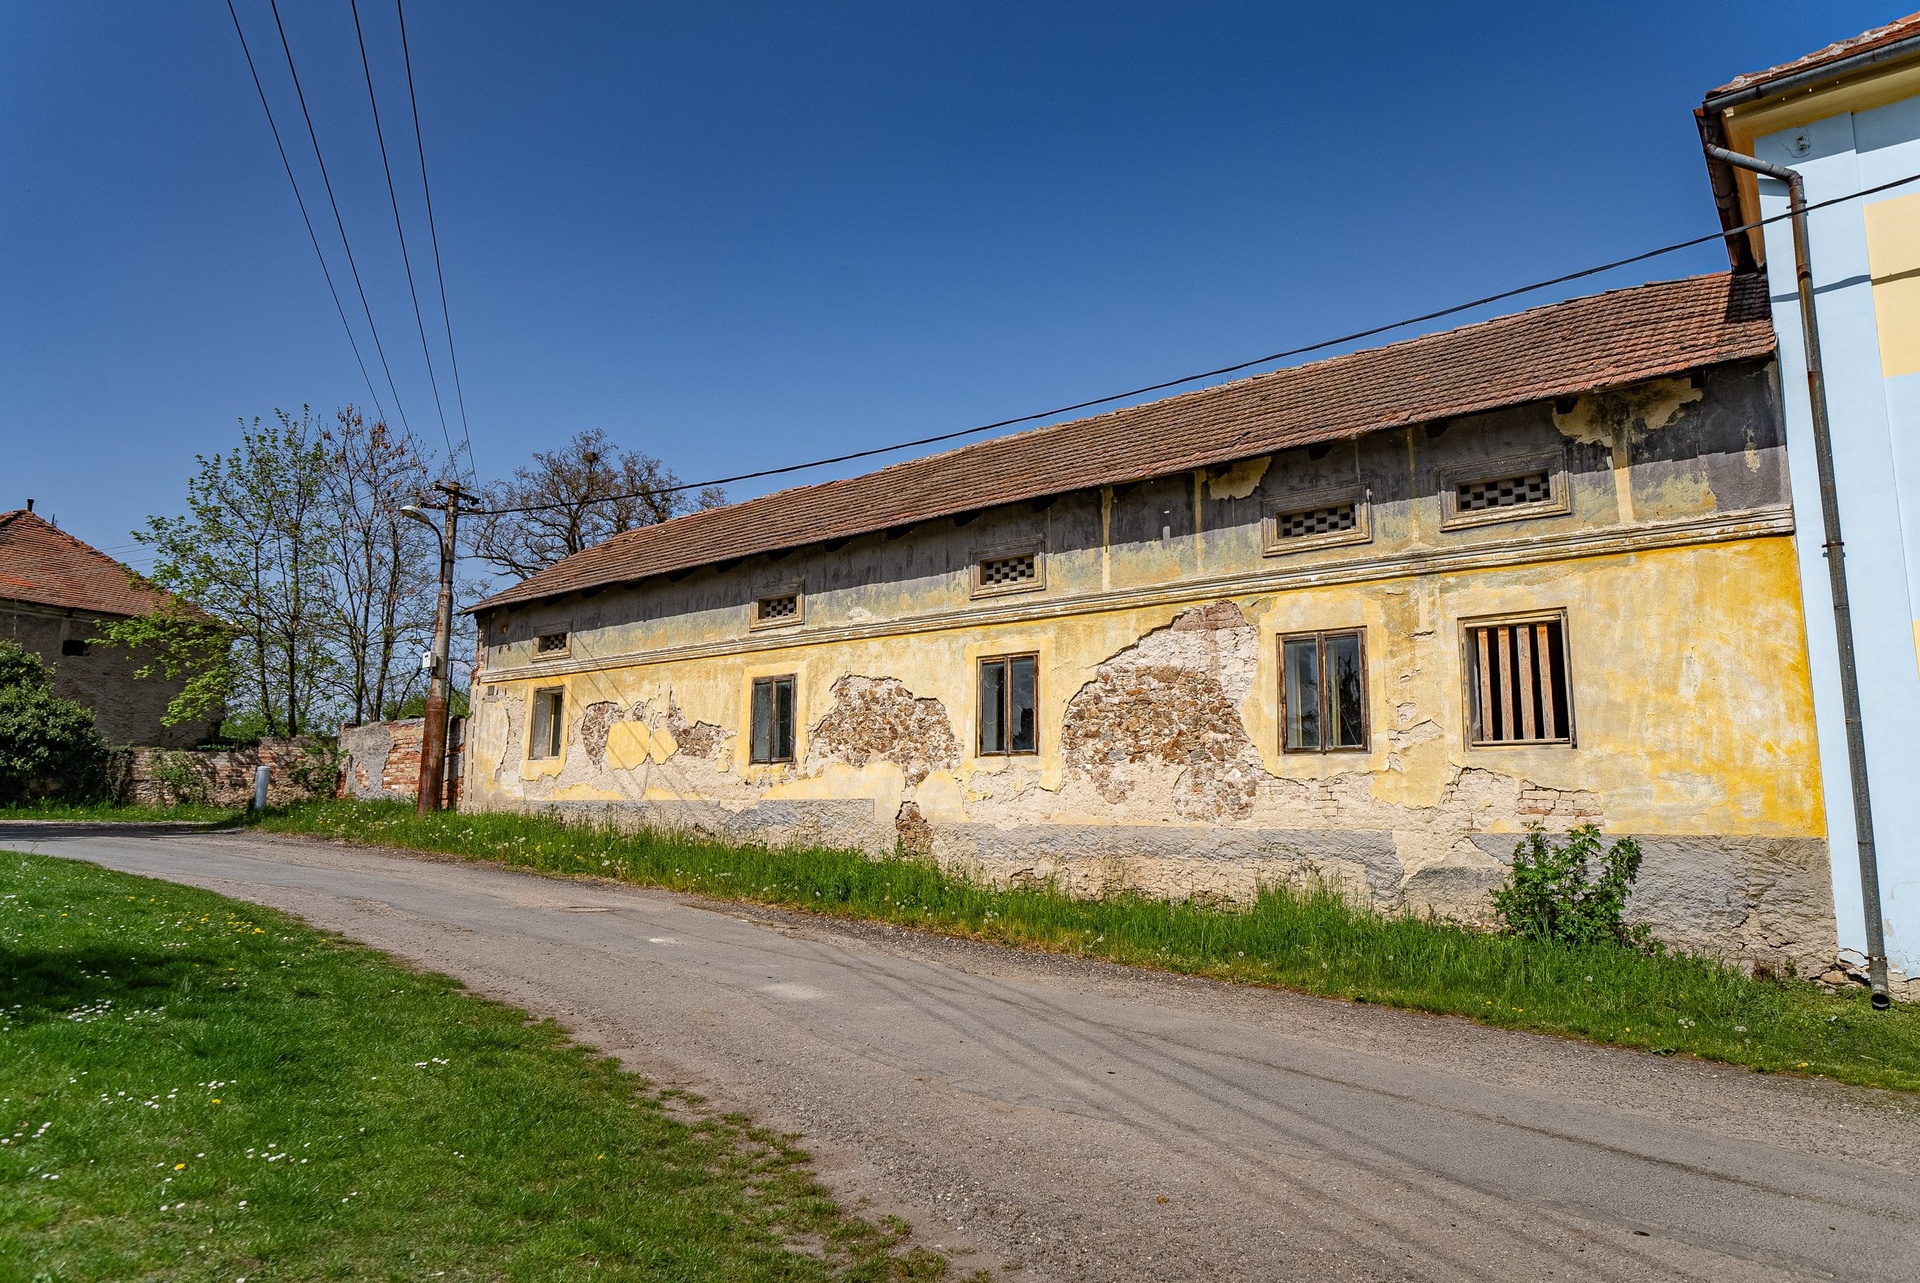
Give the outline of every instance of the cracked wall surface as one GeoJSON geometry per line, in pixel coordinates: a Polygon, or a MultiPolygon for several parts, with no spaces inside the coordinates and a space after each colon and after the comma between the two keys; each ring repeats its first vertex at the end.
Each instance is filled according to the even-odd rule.
{"type": "Polygon", "coordinates": [[[1832,955],[1834,927],[1793,541],[1780,530],[1648,539],[1648,525],[1777,511],[1786,491],[1768,370],[1755,365],[1376,436],[1319,453],[1301,450],[870,538],[525,611],[493,623],[470,736],[470,803],[483,807],[551,806],[733,841],[811,843],[932,858],[1003,882],[1052,881],[1083,895],[1124,887],[1164,896],[1246,897],[1264,880],[1324,878],[1382,905],[1479,922],[1527,824],[1560,831],[1585,822],[1640,840],[1648,856],[1632,912],[1680,946],[1804,966],[1832,955]],[[1576,743],[1479,747],[1467,742],[1463,631],[1472,620],[1565,612],[1576,743]],[[1360,752],[1282,753],[1279,639],[1297,632],[1362,630],[1370,741],[1360,752]],[[1455,532],[1441,528],[1440,478],[1539,451],[1564,450],[1572,488],[1569,513],[1455,532]],[[1039,752],[995,757],[976,754],[980,660],[1037,655],[1039,752]],[[1369,542],[1275,556],[1262,536],[1264,513],[1358,484],[1373,504],[1369,542]],[[795,680],[796,762],[753,764],[745,732],[753,680],[773,675],[795,680]],[[968,597],[969,560],[982,548],[1037,547],[1048,561],[1043,591],[979,602],[968,597]],[[526,759],[530,693],[557,685],[565,688],[566,730],[559,759],[526,759]],[[604,662],[516,669],[537,631],[572,628],[604,662]],[[753,594],[798,586],[807,598],[803,625],[775,633],[748,627],[753,594]],[[1589,541],[1576,552],[1511,554],[1573,533],[1589,541]]]}

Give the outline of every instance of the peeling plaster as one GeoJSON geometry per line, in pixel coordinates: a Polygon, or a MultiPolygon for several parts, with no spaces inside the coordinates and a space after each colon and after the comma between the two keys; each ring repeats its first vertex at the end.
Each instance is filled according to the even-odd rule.
{"type": "Polygon", "coordinates": [[[1609,446],[1634,443],[1676,421],[1685,406],[1703,400],[1706,393],[1686,378],[1665,378],[1580,396],[1568,412],[1553,411],[1553,424],[1569,439],[1582,444],[1609,446]]]}
{"type": "Polygon", "coordinates": [[[958,764],[959,750],[945,706],[938,699],[916,697],[898,679],[850,675],[840,678],[832,687],[833,707],[809,732],[806,765],[813,772],[831,762],[843,762],[859,768],[872,760],[890,761],[901,768],[907,787],[917,786],[934,770],[951,770],[958,764]]]}
{"type": "Polygon", "coordinates": [[[1263,766],[1237,709],[1250,689],[1256,667],[1257,633],[1233,601],[1221,601],[1185,612],[1104,663],[1068,704],[1061,736],[1068,774],[1082,773],[1109,803],[1123,802],[1139,786],[1157,777],[1169,793],[1174,813],[1189,820],[1243,817],[1251,808],[1263,766]]]}
{"type": "Polygon", "coordinates": [[[1209,497],[1215,500],[1239,500],[1249,498],[1264,478],[1271,464],[1271,456],[1262,456],[1236,462],[1221,473],[1208,479],[1207,486],[1209,497]]]}

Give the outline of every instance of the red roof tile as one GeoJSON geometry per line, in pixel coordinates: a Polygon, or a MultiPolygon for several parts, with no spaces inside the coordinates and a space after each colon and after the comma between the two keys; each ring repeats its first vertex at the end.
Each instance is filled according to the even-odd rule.
{"type": "Polygon", "coordinates": [[[863,534],[988,507],[1220,464],[1308,444],[1574,394],[1772,353],[1775,345],[1763,278],[1722,273],[1611,291],[1302,366],[1284,369],[1089,418],[986,441],[852,478],[796,488],[616,535],[478,603],[479,610],[639,579],[763,552],[863,534]]]}
{"type": "Polygon", "coordinates": [[[1839,41],[1789,62],[1765,70],[1744,74],[1707,94],[1710,99],[1822,67],[1856,55],[1869,52],[1920,34],[1920,12],[1847,39],[1839,41]]]}
{"type": "Polygon", "coordinates": [[[158,590],[133,587],[126,567],[25,509],[0,513],[0,599],[121,616],[137,615],[149,611],[164,596],[158,590]]]}

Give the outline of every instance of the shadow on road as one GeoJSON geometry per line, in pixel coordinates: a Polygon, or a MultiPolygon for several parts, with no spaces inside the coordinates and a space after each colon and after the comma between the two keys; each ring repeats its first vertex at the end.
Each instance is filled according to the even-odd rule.
{"type": "Polygon", "coordinates": [[[42,841],[65,838],[136,836],[144,838],[175,836],[193,836],[242,827],[238,821],[132,821],[50,820],[40,821],[0,820],[0,846],[12,841],[42,841]]]}

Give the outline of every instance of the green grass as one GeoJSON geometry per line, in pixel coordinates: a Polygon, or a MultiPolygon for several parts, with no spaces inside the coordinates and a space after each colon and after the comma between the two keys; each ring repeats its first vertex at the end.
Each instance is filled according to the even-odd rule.
{"type": "Polygon", "coordinates": [[[167,822],[234,823],[245,817],[245,809],[191,803],[167,806],[109,803],[41,802],[36,804],[0,806],[0,822],[16,820],[87,821],[137,823],[167,822]]]}
{"type": "Polygon", "coordinates": [[[825,1280],[939,1277],[945,1259],[902,1245],[902,1226],[876,1227],[846,1215],[809,1176],[803,1153],[741,1118],[703,1116],[696,1100],[655,1092],[605,1059],[570,1045],[561,1029],[268,911],[200,891],[55,859],[0,852],[0,1280],[466,1279],[825,1280]]]}
{"type": "Polygon", "coordinates": [[[1250,905],[1225,906],[1121,896],[1081,901],[1047,888],[999,890],[909,859],[871,861],[856,853],[725,846],[522,813],[458,813],[419,817],[404,804],[313,803],[265,818],[262,827],[490,860],[561,875],[590,875],[838,916],[886,921],[939,932],[1222,979],[1466,1017],[1492,1024],[1750,1066],[1758,1070],[1822,1075],[1852,1083],[1920,1092],[1920,1011],[1905,1006],[1874,1013],[1864,988],[1833,996],[1810,982],[1753,980],[1714,961],[1686,956],[1649,956],[1611,946],[1570,949],[1356,907],[1332,891],[1268,888],[1250,905]]]}

